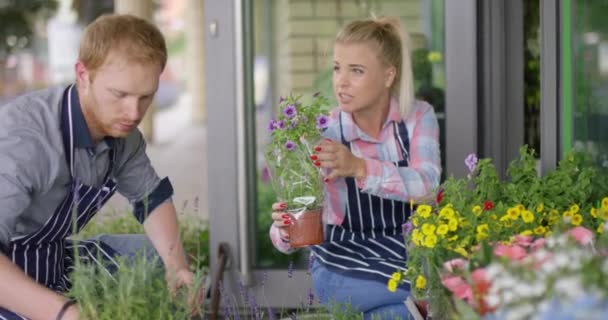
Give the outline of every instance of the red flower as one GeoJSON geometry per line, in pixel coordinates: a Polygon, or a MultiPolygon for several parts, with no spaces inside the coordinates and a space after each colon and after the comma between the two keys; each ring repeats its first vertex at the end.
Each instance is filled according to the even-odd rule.
{"type": "Polygon", "coordinates": [[[436,200],[437,204],[441,204],[440,203],[443,197],[443,190],[441,190],[437,193],[436,200]]]}
{"type": "Polygon", "coordinates": [[[492,201],[485,201],[484,204],[484,210],[487,211],[492,210],[494,207],[494,205],[492,201]]]}

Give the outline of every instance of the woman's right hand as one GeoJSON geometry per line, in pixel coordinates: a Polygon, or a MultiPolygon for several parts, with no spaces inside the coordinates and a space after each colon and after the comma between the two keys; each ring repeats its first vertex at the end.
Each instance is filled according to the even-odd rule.
{"type": "Polygon", "coordinates": [[[278,228],[281,239],[285,242],[289,242],[289,238],[288,227],[291,223],[292,219],[291,215],[286,212],[287,204],[283,202],[277,202],[272,205],[272,219],[274,220],[273,225],[278,228]]]}

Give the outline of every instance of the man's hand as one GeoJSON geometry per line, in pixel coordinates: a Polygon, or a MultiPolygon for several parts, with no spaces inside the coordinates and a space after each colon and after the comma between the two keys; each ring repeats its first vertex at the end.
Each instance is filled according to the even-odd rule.
{"type": "Polygon", "coordinates": [[[168,271],[166,275],[167,284],[171,294],[174,298],[177,297],[177,293],[181,288],[186,287],[188,290],[188,306],[189,306],[191,315],[198,315],[202,314],[202,307],[205,297],[204,287],[202,283],[194,283],[194,274],[187,269],[181,269],[172,272],[168,271]]]}
{"type": "Polygon", "coordinates": [[[329,173],[326,177],[327,180],[331,180],[338,177],[344,177],[365,178],[366,174],[366,168],[364,160],[353,155],[349,149],[341,143],[336,142],[326,139],[315,147],[313,156],[311,156],[311,159],[316,166],[323,168],[330,169],[329,173]]]}

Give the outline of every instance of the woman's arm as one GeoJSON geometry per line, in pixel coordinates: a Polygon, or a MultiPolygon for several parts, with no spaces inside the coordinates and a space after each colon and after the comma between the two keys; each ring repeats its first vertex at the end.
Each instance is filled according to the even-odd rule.
{"type": "Polygon", "coordinates": [[[420,201],[428,197],[439,185],[441,174],[441,162],[439,144],[439,129],[438,122],[432,107],[425,105],[424,109],[415,113],[415,130],[410,134],[409,167],[397,167],[391,162],[368,158],[364,158],[366,177],[356,179],[357,185],[363,191],[383,198],[404,201],[420,201]]]}

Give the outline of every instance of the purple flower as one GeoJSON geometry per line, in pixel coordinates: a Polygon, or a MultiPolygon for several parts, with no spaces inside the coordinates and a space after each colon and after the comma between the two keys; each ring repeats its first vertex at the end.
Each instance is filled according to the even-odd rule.
{"type": "Polygon", "coordinates": [[[268,124],[267,129],[269,132],[273,132],[275,129],[275,125],[276,121],[273,119],[274,120],[270,120],[270,122],[268,124]]]}
{"type": "Polygon", "coordinates": [[[298,124],[298,123],[297,119],[292,119],[289,126],[290,129],[294,129],[298,124]]]}
{"type": "Polygon", "coordinates": [[[294,142],[290,140],[288,140],[285,144],[285,148],[290,151],[294,150],[296,146],[294,142]]]}
{"type": "Polygon", "coordinates": [[[261,171],[261,175],[260,178],[263,183],[267,183],[270,182],[271,176],[270,177],[270,172],[268,168],[269,167],[263,167],[261,171]]]}
{"type": "Polygon", "coordinates": [[[294,117],[297,113],[295,105],[291,104],[284,109],[283,114],[286,116],[284,117],[290,118],[294,117]]]}
{"type": "Polygon", "coordinates": [[[472,153],[468,155],[465,160],[465,164],[470,172],[472,173],[475,169],[478,161],[478,159],[475,153],[472,153]]]}
{"type": "Polygon", "coordinates": [[[312,305],[314,301],[314,296],[315,298],[312,288],[309,288],[308,297],[308,301],[306,302],[308,302],[307,306],[309,307],[312,306],[312,305]]]}
{"type": "Polygon", "coordinates": [[[413,225],[411,221],[405,222],[407,223],[402,224],[402,231],[404,235],[408,235],[413,229],[413,225]]]}
{"type": "Polygon", "coordinates": [[[293,274],[293,270],[294,264],[293,266],[293,261],[292,259],[289,263],[288,268],[288,278],[292,278],[293,274]]]}
{"type": "Polygon", "coordinates": [[[329,120],[327,116],[321,115],[316,118],[316,122],[317,126],[318,129],[322,129],[327,128],[329,120]]]}
{"type": "Polygon", "coordinates": [[[282,120],[278,121],[276,121],[275,124],[275,129],[284,129],[285,127],[285,122],[282,120]]]}

